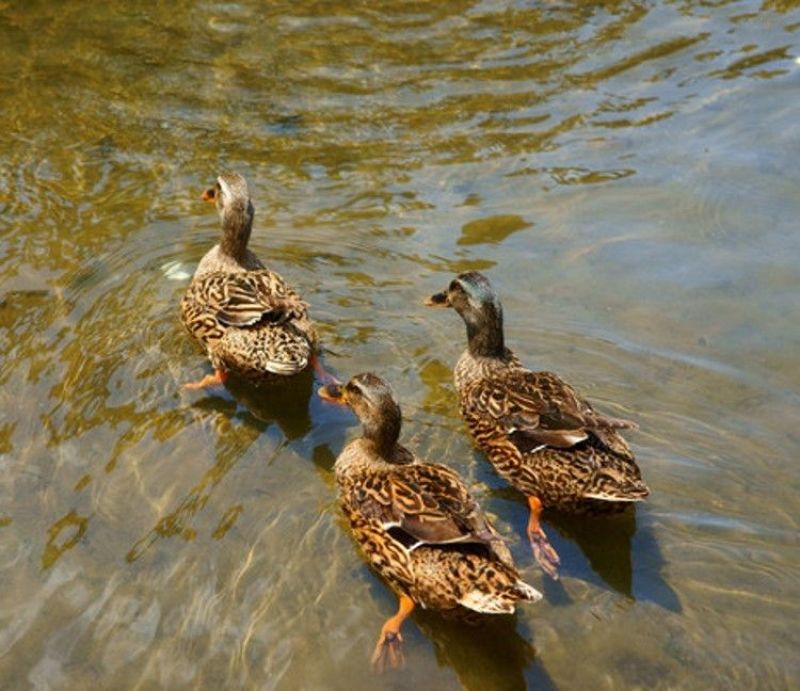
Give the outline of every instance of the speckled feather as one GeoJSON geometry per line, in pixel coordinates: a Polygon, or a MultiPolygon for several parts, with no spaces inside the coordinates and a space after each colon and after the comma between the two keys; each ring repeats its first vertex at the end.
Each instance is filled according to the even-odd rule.
{"type": "Polygon", "coordinates": [[[459,395],[460,411],[473,437],[500,474],[524,494],[538,497],[544,505],[572,511],[612,511],[621,509],[629,502],[644,499],[648,492],[629,446],[617,430],[634,426],[628,422],[600,416],[574,389],[554,373],[524,370],[510,351],[506,350],[506,358],[486,358],[464,352],[455,369],[455,380],[459,395]]]}
{"type": "Polygon", "coordinates": [[[507,547],[455,472],[443,466],[418,462],[408,450],[397,445],[392,463],[383,459],[369,440],[361,438],[349,444],[337,460],[335,469],[341,503],[357,542],[371,565],[398,594],[405,594],[424,607],[448,610],[460,608],[487,613],[513,612],[516,601],[539,599],[540,594],[521,580],[507,547]]]}
{"type": "Polygon", "coordinates": [[[208,251],[199,264],[192,281],[181,302],[181,318],[188,331],[203,347],[215,369],[234,372],[255,383],[265,383],[298,373],[307,367],[317,341],[316,331],[308,315],[308,307],[278,273],[270,270],[247,248],[254,213],[244,178],[235,173],[226,173],[218,177],[215,188],[206,193],[216,204],[222,223],[222,242],[208,251]]]}
{"type": "Polygon", "coordinates": [[[302,371],[308,364],[317,337],[308,316],[307,306],[276,272],[265,270],[244,273],[208,272],[193,281],[181,302],[181,317],[188,330],[205,349],[214,367],[233,371],[253,381],[262,382],[302,371]]]}
{"type": "Polygon", "coordinates": [[[649,494],[631,450],[618,430],[636,428],[634,423],[601,415],[568,384],[554,373],[528,371],[504,344],[502,305],[488,279],[478,272],[465,272],[452,280],[447,290],[431,297],[428,304],[455,308],[466,324],[468,347],[457,363],[454,374],[461,412],[475,440],[501,475],[526,495],[540,499],[543,506],[575,511],[615,511],[644,498],[649,494]]]}

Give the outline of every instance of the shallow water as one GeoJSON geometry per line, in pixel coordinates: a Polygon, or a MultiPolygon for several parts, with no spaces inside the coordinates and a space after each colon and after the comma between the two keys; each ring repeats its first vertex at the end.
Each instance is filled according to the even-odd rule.
{"type": "Polygon", "coordinates": [[[800,684],[800,561],[797,460],[800,444],[798,119],[800,10],[790,1],[608,2],[276,3],[0,3],[0,86],[4,124],[0,152],[0,674],[2,688],[499,688],[792,688],[800,684]],[[327,366],[342,377],[371,368],[390,380],[405,408],[405,440],[428,458],[458,467],[506,536],[527,580],[546,592],[543,602],[473,628],[416,613],[405,629],[407,669],[377,678],[368,671],[369,653],[394,598],[359,558],[336,507],[331,462],[356,429],[354,418],[317,400],[310,375],[284,390],[230,389],[188,394],[179,387],[209,369],[176,318],[179,298],[196,263],[218,235],[217,218],[197,195],[226,167],[247,175],[257,211],[252,247],[308,298],[325,340],[327,366]],[[609,414],[635,418],[642,430],[630,436],[653,496],[633,514],[595,520],[552,516],[546,525],[563,562],[561,583],[544,580],[524,543],[525,506],[471,447],[455,406],[451,369],[464,344],[456,316],[422,308],[420,301],[465,268],[485,270],[503,295],[509,343],[530,366],[557,370],[609,414]]]}

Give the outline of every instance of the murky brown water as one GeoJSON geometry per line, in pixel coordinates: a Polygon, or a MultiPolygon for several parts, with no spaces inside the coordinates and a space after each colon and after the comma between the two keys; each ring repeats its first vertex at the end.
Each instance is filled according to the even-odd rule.
{"type": "Polygon", "coordinates": [[[0,3],[0,503],[0,686],[5,689],[157,688],[418,689],[796,688],[800,677],[798,490],[800,383],[798,110],[800,11],[789,1],[557,2],[0,3]],[[225,167],[248,176],[258,213],[253,247],[304,293],[322,327],[329,367],[342,376],[373,368],[392,382],[405,408],[405,438],[429,458],[459,467],[507,536],[528,580],[545,591],[545,601],[474,630],[422,612],[406,626],[407,670],[377,678],[368,671],[369,652],[394,599],[360,559],[337,512],[330,466],[356,423],[313,397],[310,377],[292,390],[260,392],[244,388],[188,395],[179,386],[208,369],[177,321],[177,304],[193,267],[217,236],[217,219],[197,195],[225,167]],[[564,563],[562,583],[544,581],[524,542],[525,507],[471,447],[457,414],[450,372],[464,342],[456,316],[426,312],[419,301],[468,267],[485,270],[502,292],[511,343],[530,366],[557,369],[611,414],[634,417],[643,429],[632,438],[653,496],[635,515],[599,520],[552,518],[548,529],[564,563]]]}

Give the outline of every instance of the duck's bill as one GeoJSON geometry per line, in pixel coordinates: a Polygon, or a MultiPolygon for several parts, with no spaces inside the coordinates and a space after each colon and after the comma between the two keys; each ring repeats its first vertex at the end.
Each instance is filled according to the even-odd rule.
{"type": "Polygon", "coordinates": [[[450,307],[449,299],[446,292],[439,292],[427,298],[424,303],[426,306],[433,307],[450,307]]]}
{"type": "Polygon", "coordinates": [[[216,192],[214,188],[209,188],[204,191],[201,195],[201,199],[207,202],[214,203],[216,199],[216,192]]]}
{"type": "Polygon", "coordinates": [[[338,383],[333,383],[322,386],[318,390],[318,394],[323,400],[340,405],[346,405],[347,401],[344,392],[344,387],[338,383]]]}

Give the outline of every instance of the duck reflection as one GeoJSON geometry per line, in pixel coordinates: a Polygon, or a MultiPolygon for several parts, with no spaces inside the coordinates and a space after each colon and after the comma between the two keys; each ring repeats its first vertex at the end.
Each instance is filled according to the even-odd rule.
{"type": "MultiPolygon", "coordinates": [[[[562,556],[562,574],[607,586],[628,598],[653,602],[671,611],[680,612],[681,606],[678,596],[660,573],[665,562],[647,515],[646,507],[631,506],[618,513],[587,515],[576,515],[549,510],[544,517],[544,522],[555,529],[554,545],[562,556]]],[[[527,521],[524,503],[512,488],[500,487],[489,491],[492,498],[507,501],[509,508],[502,511],[514,524],[516,533],[523,535],[527,521]]],[[[571,600],[562,582],[545,579],[541,585],[550,604],[566,604],[571,600]]]]}
{"type": "Polygon", "coordinates": [[[485,691],[489,689],[507,690],[524,689],[547,690],[557,688],[536,654],[535,647],[517,631],[517,615],[481,617],[470,623],[454,618],[444,618],[423,610],[415,618],[415,622],[423,633],[434,645],[437,662],[441,665],[452,667],[464,688],[485,691]]]}
{"type": "MultiPolygon", "coordinates": [[[[554,513],[547,518],[558,532],[560,537],[570,540],[578,547],[589,564],[581,565],[577,553],[574,559],[566,555],[571,570],[579,576],[582,570],[587,580],[592,580],[592,575],[616,591],[632,599],[649,601],[674,612],[680,612],[682,608],[678,596],[660,573],[665,561],[647,516],[647,508],[630,506],[622,513],[587,516],[577,516],[554,513]]],[[[565,555],[569,552],[565,546],[565,555]]]]}
{"type": "Polygon", "coordinates": [[[309,412],[309,402],[314,386],[314,373],[310,370],[306,370],[285,381],[280,381],[265,387],[257,387],[233,375],[229,377],[226,387],[237,403],[245,409],[254,419],[254,424],[264,429],[269,424],[277,424],[287,441],[293,441],[307,434],[312,429],[312,422],[309,412]]]}
{"type": "MultiPolygon", "coordinates": [[[[574,542],[588,562],[588,570],[614,590],[628,597],[633,597],[633,574],[631,552],[631,540],[636,531],[636,515],[633,506],[620,513],[591,516],[577,516],[554,512],[547,516],[549,523],[554,526],[561,537],[574,542]]],[[[578,555],[571,562],[573,567],[580,562],[578,555]]],[[[569,546],[564,546],[565,561],[570,550],[569,546]]]]}

